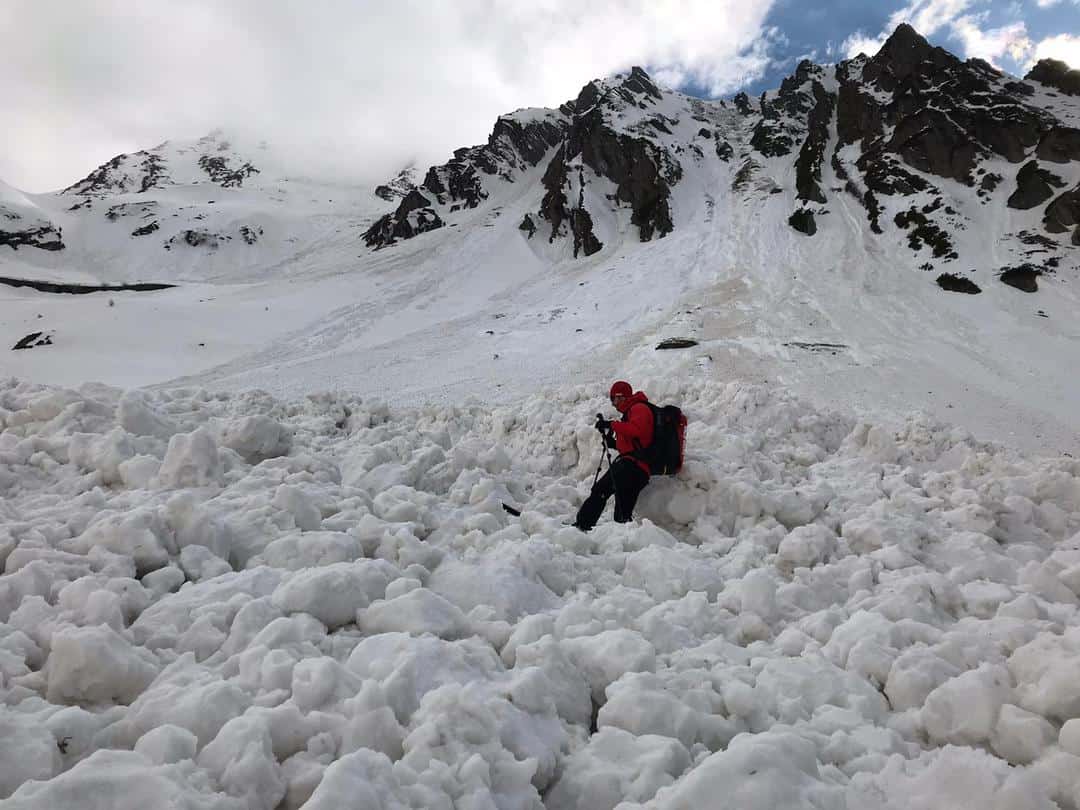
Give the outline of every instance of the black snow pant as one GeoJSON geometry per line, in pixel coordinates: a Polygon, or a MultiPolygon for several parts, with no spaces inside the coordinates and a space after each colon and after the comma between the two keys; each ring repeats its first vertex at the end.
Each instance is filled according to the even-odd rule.
{"type": "Polygon", "coordinates": [[[579,509],[574,525],[584,531],[589,531],[595,526],[609,499],[614,493],[615,499],[614,521],[621,523],[629,522],[640,493],[649,481],[649,475],[644,471],[631,459],[621,457],[616,460],[607,471],[596,482],[587,498],[579,509]]]}

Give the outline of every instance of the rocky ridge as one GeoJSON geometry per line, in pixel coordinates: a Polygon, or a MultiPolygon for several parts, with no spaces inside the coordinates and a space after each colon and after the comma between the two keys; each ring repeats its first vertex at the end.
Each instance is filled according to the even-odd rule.
{"type": "Polygon", "coordinates": [[[526,110],[500,118],[487,145],[459,150],[449,163],[429,169],[424,181],[363,235],[369,247],[380,248],[453,223],[459,210],[482,206],[497,182],[519,183],[528,168],[540,167],[537,209],[525,215],[520,228],[523,239],[566,240],[575,257],[592,255],[604,248],[594,223],[627,208],[641,242],[663,237],[679,226],[672,191],[706,161],[733,162],[732,192],[749,205],[759,204],[763,194],[789,193],[795,204],[789,220],[792,227],[812,238],[837,193],[859,201],[872,233],[908,244],[915,264],[926,269],[963,262],[957,237],[970,227],[978,209],[1001,197],[1013,211],[1032,211],[1033,222],[1002,236],[1017,263],[1038,251],[1060,261],[1080,240],[1080,186],[1073,181],[1080,156],[1080,107],[1070,102],[1079,72],[1045,59],[1020,81],[977,59],[964,60],[930,44],[908,25],[901,25],[873,57],[862,55],[829,67],[803,61],[778,89],[752,99],[740,92],[731,102],[698,100],[658,87],[641,68],[584,86],[578,97],[555,110],[526,110]],[[1045,242],[1032,251],[1019,232],[1039,231],[1045,242]]]}

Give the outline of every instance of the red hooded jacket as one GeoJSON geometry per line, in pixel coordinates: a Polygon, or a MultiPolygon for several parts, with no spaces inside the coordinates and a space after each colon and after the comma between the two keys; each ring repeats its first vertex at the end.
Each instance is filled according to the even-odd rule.
{"type": "MultiPolygon", "coordinates": [[[[621,402],[618,408],[623,414],[622,420],[610,423],[616,442],[616,448],[620,455],[627,455],[636,450],[649,446],[653,440],[654,422],[651,409],[645,404],[648,400],[644,392],[638,391],[621,402]]],[[[632,460],[648,475],[650,471],[647,462],[631,456],[632,460]]]]}

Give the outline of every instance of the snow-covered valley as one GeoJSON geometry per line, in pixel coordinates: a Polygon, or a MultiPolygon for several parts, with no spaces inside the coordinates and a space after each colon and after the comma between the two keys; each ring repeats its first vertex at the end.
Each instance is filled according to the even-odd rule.
{"type": "Polygon", "coordinates": [[[489,145],[459,151],[448,164],[373,189],[297,176],[271,146],[220,134],[117,158],[62,193],[31,196],[0,185],[0,277],[69,284],[170,283],[168,290],[56,294],[0,284],[0,502],[0,808],[539,808],[589,810],[648,808],[1080,808],[1080,377],[1071,373],[1080,345],[1080,248],[1067,230],[1080,156],[1070,158],[1080,100],[930,54],[934,90],[971,81],[1043,128],[974,155],[970,178],[909,146],[895,162],[883,145],[904,123],[855,138],[843,107],[825,126],[815,113],[859,84],[864,103],[903,107],[910,34],[887,57],[805,69],[763,99],[708,103],[656,88],[641,70],[592,83],[559,110],[522,110],[499,119],[489,145]],[[588,535],[568,526],[604,459],[593,421],[614,378],[627,378],[657,403],[678,402],[689,418],[686,465],[678,476],[652,479],[630,524],[602,523],[588,535]],[[982,289],[965,295],[934,283],[941,270],[982,289]],[[784,138],[820,147],[817,160],[782,150],[784,138]],[[1019,270],[1033,292],[1002,281],[1007,268],[1019,270]],[[7,350],[36,331],[47,344],[7,350]],[[658,351],[669,337],[694,345],[658,351]]]}

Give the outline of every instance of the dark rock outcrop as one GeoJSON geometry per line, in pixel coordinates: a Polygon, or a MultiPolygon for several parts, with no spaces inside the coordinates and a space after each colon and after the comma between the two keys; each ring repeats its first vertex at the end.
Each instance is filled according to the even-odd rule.
{"type": "Polygon", "coordinates": [[[1048,205],[1044,214],[1044,228],[1051,233],[1064,233],[1080,222],[1080,186],[1079,186],[1058,196],[1048,205]]]}
{"type": "Polygon", "coordinates": [[[160,226],[158,222],[155,220],[132,231],[132,236],[136,237],[148,235],[158,230],[160,226]]]}
{"type": "Polygon", "coordinates": [[[65,248],[61,232],[50,224],[40,224],[35,227],[12,231],[0,230],[0,246],[7,246],[16,251],[20,246],[32,247],[48,251],[59,251],[65,248]]]}
{"type": "Polygon", "coordinates": [[[799,198],[823,203],[827,200],[820,187],[821,173],[825,147],[829,138],[830,129],[836,98],[833,94],[826,92],[820,82],[814,81],[812,89],[816,102],[809,114],[808,123],[808,133],[796,161],[796,190],[799,198]]]}
{"type": "Polygon", "coordinates": [[[748,95],[744,92],[739,92],[731,99],[737,111],[744,116],[749,116],[754,112],[748,95]]]}
{"type": "Polygon", "coordinates": [[[1061,126],[1056,126],[1048,130],[1039,143],[1036,154],[1039,159],[1057,163],[1066,163],[1072,161],[1080,161],[1080,129],[1061,126]]]}
{"type": "Polygon", "coordinates": [[[928,218],[927,213],[912,207],[908,211],[899,213],[894,217],[894,223],[901,229],[910,229],[908,236],[908,243],[913,251],[919,251],[925,245],[931,248],[934,258],[944,258],[950,260],[958,258],[948,234],[936,224],[928,218]]]}
{"type": "Polygon", "coordinates": [[[1052,197],[1054,193],[1054,189],[1063,187],[1065,183],[1054,174],[1039,167],[1037,161],[1033,160],[1025,164],[1017,174],[1017,187],[1007,200],[1008,207],[1020,210],[1026,210],[1036,207],[1052,197]]]}
{"type": "Polygon", "coordinates": [[[28,334],[21,339],[12,347],[12,350],[22,350],[52,344],[51,335],[44,332],[39,331],[28,334]]]}
{"type": "Polygon", "coordinates": [[[950,291],[969,294],[978,294],[982,291],[979,286],[969,279],[948,273],[943,273],[937,277],[936,282],[943,289],[950,291]]]}
{"type": "Polygon", "coordinates": [[[1003,268],[999,275],[999,279],[1005,284],[1027,293],[1035,293],[1038,289],[1037,279],[1043,273],[1042,269],[1028,263],[1015,267],[1003,268]]]}
{"type": "Polygon", "coordinates": [[[234,168],[226,157],[219,156],[201,155],[198,161],[198,165],[209,177],[211,181],[225,188],[242,186],[245,179],[261,171],[249,162],[245,162],[238,167],[234,168]]]}
{"type": "Polygon", "coordinates": [[[526,213],[523,218],[519,226],[519,229],[527,234],[527,238],[532,238],[536,231],[537,227],[530,214],[526,213]]]}
{"type": "Polygon", "coordinates": [[[809,236],[813,235],[817,232],[816,222],[812,211],[805,209],[800,209],[792,214],[788,220],[789,225],[797,231],[809,236]]]}
{"type": "Polygon", "coordinates": [[[1067,95],[1080,95],[1080,70],[1072,69],[1064,62],[1051,59],[1042,59],[1033,67],[1025,77],[1025,80],[1037,81],[1044,85],[1054,88],[1067,95]]]}
{"type": "Polygon", "coordinates": [[[443,227],[444,223],[431,206],[431,201],[421,193],[419,189],[413,189],[403,200],[395,212],[385,215],[375,222],[362,236],[369,247],[383,247],[394,243],[399,239],[407,239],[419,234],[443,227]]]}

